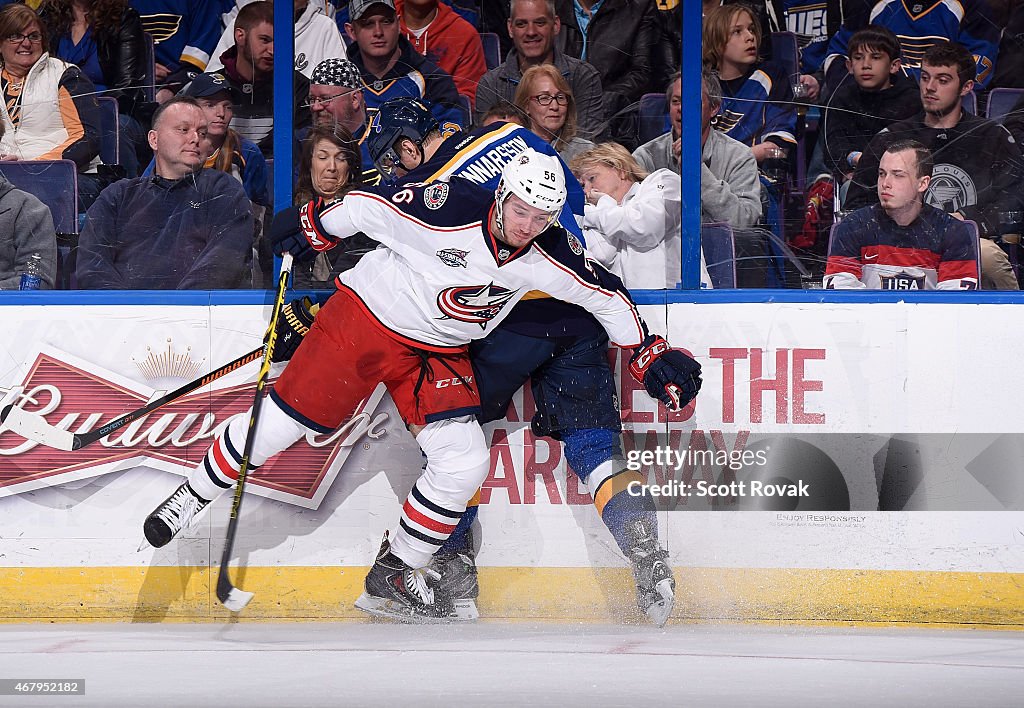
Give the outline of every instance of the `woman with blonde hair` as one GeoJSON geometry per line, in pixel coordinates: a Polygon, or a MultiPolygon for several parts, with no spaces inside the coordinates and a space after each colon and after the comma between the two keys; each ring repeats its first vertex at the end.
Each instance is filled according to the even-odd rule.
{"type": "MultiPolygon", "coordinates": [[[[676,287],[680,279],[681,245],[681,184],[679,175],[665,168],[648,174],[624,146],[611,142],[600,144],[580,154],[571,161],[571,168],[583,187],[587,202],[585,209],[583,227],[588,249],[595,258],[620,277],[628,288],[664,289],[676,287]]],[[[701,288],[711,288],[711,282],[701,255],[701,288]]]]}
{"type": "Polygon", "coordinates": [[[514,103],[521,113],[529,129],[550,144],[567,164],[574,156],[592,147],[593,143],[577,136],[577,111],[574,97],[568,84],[557,68],[549,63],[528,68],[523,74],[514,98],[514,103]]]}

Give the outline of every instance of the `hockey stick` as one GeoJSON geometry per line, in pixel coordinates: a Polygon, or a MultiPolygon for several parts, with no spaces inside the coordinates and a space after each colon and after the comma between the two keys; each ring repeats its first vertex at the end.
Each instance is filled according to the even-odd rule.
{"type": "Polygon", "coordinates": [[[29,440],[60,450],[73,451],[94,443],[103,437],[141,417],[158,409],[179,398],[199,389],[246,364],[257,360],[263,355],[263,346],[250,352],[191,382],[187,383],[175,390],[111,421],[92,431],[75,434],[49,424],[42,415],[18,408],[11,404],[0,411],[0,421],[10,430],[29,440]]]}
{"type": "Polygon", "coordinates": [[[277,336],[277,324],[283,305],[292,263],[292,255],[286,252],[283,256],[276,295],[264,345],[262,366],[258,375],[254,400],[249,420],[239,473],[230,515],[220,567],[216,590],[218,600],[232,612],[240,612],[253,597],[254,593],[242,590],[234,586],[229,575],[229,565],[237,532],[239,515],[249,464],[249,459],[255,440],[255,430],[260,413],[264,390],[269,378],[271,359],[277,336]]]}

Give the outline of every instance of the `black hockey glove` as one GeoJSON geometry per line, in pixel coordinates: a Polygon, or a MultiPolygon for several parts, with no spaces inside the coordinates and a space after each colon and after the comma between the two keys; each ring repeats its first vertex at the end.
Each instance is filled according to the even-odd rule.
{"type": "Polygon", "coordinates": [[[328,250],[338,243],[338,239],[327,234],[319,220],[319,213],[325,204],[320,197],[303,205],[282,210],[275,215],[270,228],[269,237],[273,251],[277,256],[289,251],[297,262],[307,262],[312,260],[318,252],[328,250]]]}
{"type": "Polygon", "coordinates": [[[271,356],[272,362],[281,362],[290,360],[304,337],[309,331],[320,305],[314,302],[308,297],[303,297],[286,304],[282,309],[276,326],[276,339],[271,356]]]}
{"type": "Polygon", "coordinates": [[[649,395],[661,401],[670,409],[676,411],[680,410],[696,397],[702,384],[700,364],[680,350],[672,349],[665,339],[657,335],[649,335],[635,351],[629,362],[629,371],[635,379],[643,384],[649,395]]]}

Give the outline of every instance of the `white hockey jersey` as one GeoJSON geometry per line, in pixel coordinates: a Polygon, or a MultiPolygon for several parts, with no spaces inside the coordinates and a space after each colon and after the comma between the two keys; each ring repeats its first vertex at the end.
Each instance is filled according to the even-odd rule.
{"type": "Polygon", "coordinates": [[[385,246],[365,255],[354,268],[339,275],[339,287],[350,289],[376,319],[400,338],[434,347],[456,347],[487,336],[526,293],[538,289],[592,312],[613,341],[624,347],[636,347],[648,333],[634,305],[619,279],[587,265],[581,240],[554,225],[532,243],[516,251],[495,238],[487,226],[494,203],[494,193],[455,176],[449,182],[349,192],[342,202],[324,208],[318,219],[322,232],[341,239],[362,231],[385,246]]]}

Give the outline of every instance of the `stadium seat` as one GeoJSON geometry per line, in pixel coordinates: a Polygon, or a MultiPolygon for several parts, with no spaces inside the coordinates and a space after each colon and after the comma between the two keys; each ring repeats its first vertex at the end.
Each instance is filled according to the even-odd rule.
{"type": "Polygon", "coordinates": [[[14,186],[35,196],[50,208],[56,232],[66,234],[75,234],[79,233],[78,222],[77,193],[77,174],[75,162],[68,160],[42,161],[27,161],[0,162],[0,171],[14,186]]]}
{"type": "Polygon", "coordinates": [[[118,104],[116,99],[111,97],[100,97],[97,99],[100,109],[100,147],[99,152],[100,158],[104,164],[111,165],[120,164],[119,155],[119,131],[118,104]]]}
{"type": "Polygon", "coordinates": [[[701,247],[703,251],[706,265],[714,289],[736,288],[736,260],[734,236],[732,229],[728,223],[702,223],[701,230],[701,247]]]}
{"type": "Polygon", "coordinates": [[[51,161],[22,161],[0,162],[0,172],[17,188],[32,194],[49,207],[57,236],[58,256],[55,289],[72,289],[79,229],[77,197],[77,165],[71,160],[51,161]]]}
{"type": "Polygon", "coordinates": [[[962,105],[962,109],[972,115],[978,116],[978,102],[976,93],[972,91],[963,96],[961,101],[962,105]]]}
{"type": "Polygon", "coordinates": [[[155,102],[156,87],[155,68],[155,51],[154,40],[151,34],[144,32],[144,52],[143,56],[144,80],[144,95],[146,100],[150,102],[155,102]]]}
{"type": "Polygon", "coordinates": [[[639,103],[638,144],[643,144],[669,131],[671,127],[664,93],[649,93],[642,96],[639,103]]]}
{"type": "Polygon", "coordinates": [[[497,34],[488,32],[481,32],[480,37],[482,42],[486,65],[488,71],[492,70],[501,64],[502,60],[500,54],[500,42],[497,34]]]}
{"type": "Polygon", "coordinates": [[[786,77],[799,73],[799,49],[796,34],[788,32],[772,32],[771,37],[771,60],[784,71],[786,77]]]}
{"type": "Polygon", "coordinates": [[[1002,123],[1005,116],[1010,113],[1024,95],[1024,89],[1014,88],[996,88],[991,91],[989,95],[986,113],[988,119],[1002,123]]]}

